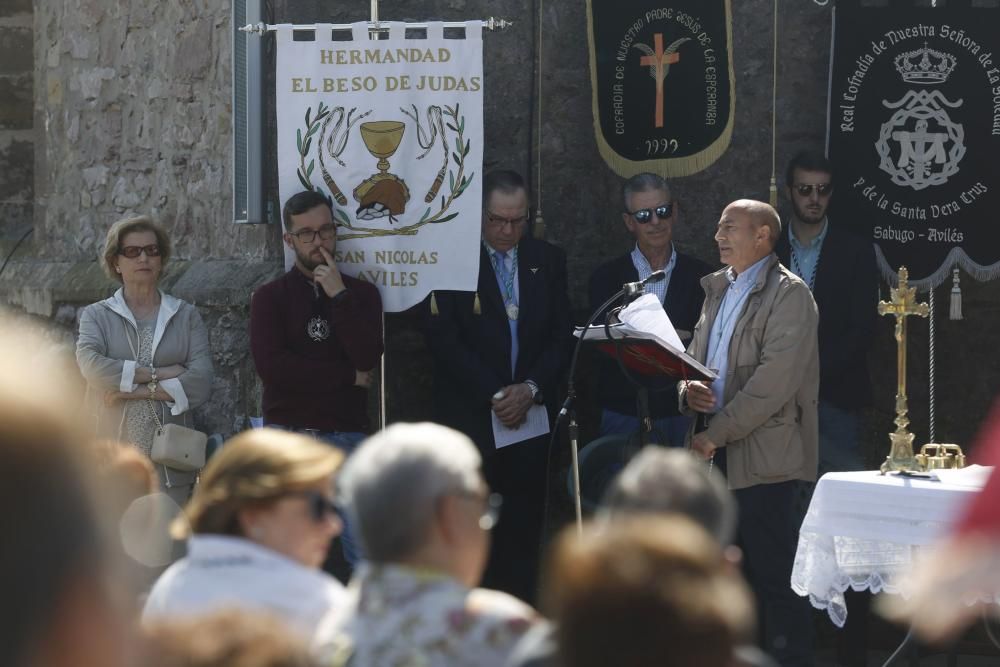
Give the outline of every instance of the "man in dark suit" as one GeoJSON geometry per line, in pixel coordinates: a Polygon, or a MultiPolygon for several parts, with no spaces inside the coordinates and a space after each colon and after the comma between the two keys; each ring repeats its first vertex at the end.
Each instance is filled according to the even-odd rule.
{"type": "Polygon", "coordinates": [[[485,177],[478,292],[437,291],[430,297],[427,312],[427,340],[434,362],[436,420],[468,434],[483,453],[485,477],[492,490],[503,496],[504,510],[494,531],[489,563],[482,585],[511,593],[531,602],[535,595],[541,536],[544,519],[549,434],[497,448],[494,436],[494,417],[502,429],[522,428],[532,406],[546,406],[551,425],[556,405],[558,385],[563,378],[572,344],[565,253],[551,244],[525,236],[529,218],[528,193],[523,179],[513,171],[494,171],[485,177]]]}
{"type": "MultiPolygon", "coordinates": [[[[663,177],[649,173],[642,173],[628,179],[623,186],[623,222],[635,239],[635,246],[631,251],[598,267],[591,275],[589,281],[590,311],[595,310],[626,283],[640,280],[659,270],[665,271],[665,279],[646,285],[645,292],[657,295],[685,346],[690,342],[692,332],[700,314],[705,295],[699,280],[713,271],[706,263],[675,250],[672,231],[679,212],[663,177]]],[[[636,387],[624,376],[615,360],[603,355],[598,359],[599,370],[598,401],[602,409],[600,435],[637,433],[640,429],[636,387]]],[[[654,427],[654,441],[675,446],[682,446],[691,418],[679,414],[676,380],[651,386],[647,410],[654,427]]]]}
{"type": "Polygon", "coordinates": [[[820,314],[818,330],[820,369],[819,407],[819,472],[863,470],[865,465],[859,449],[859,435],[862,411],[871,401],[867,352],[877,318],[878,279],[873,244],[830,222],[827,212],[834,190],[833,166],[822,154],[804,151],[793,157],[786,170],[786,182],[793,213],[788,233],[782,235],[775,250],[781,262],[805,281],[812,291],[820,314]]]}

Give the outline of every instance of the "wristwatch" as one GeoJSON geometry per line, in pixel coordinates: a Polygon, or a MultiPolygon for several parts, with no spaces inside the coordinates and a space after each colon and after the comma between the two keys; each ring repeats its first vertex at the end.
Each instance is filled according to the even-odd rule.
{"type": "Polygon", "coordinates": [[[544,397],[540,388],[533,380],[527,380],[523,383],[528,386],[531,391],[532,400],[536,405],[540,405],[544,404],[544,397]]]}

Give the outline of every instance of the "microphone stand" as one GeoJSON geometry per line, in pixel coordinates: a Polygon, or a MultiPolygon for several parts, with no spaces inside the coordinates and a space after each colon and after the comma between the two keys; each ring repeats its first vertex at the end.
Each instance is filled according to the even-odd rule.
{"type": "Polygon", "coordinates": [[[576,367],[580,350],[585,337],[590,327],[599,315],[619,299],[625,296],[629,290],[625,288],[617,292],[597,309],[592,314],[584,326],[574,350],[568,375],[567,396],[557,416],[555,427],[553,431],[553,441],[561,423],[568,415],[569,419],[568,431],[571,445],[575,511],[578,534],[582,535],[582,509],[580,489],[578,433],[578,425],[576,419],[575,401],[577,397],[574,380],[576,367]]]}

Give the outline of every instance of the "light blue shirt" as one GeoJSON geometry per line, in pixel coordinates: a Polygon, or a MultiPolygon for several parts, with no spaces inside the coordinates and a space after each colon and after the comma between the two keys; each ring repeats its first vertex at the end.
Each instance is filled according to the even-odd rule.
{"type": "MultiPolygon", "coordinates": [[[[644,293],[649,294],[655,294],[661,303],[665,303],[666,296],[673,269],[677,261],[677,254],[671,243],[671,255],[664,269],[665,277],[663,280],[652,283],[647,283],[644,288],[644,293]]],[[[631,259],[638,273],[638,277],[640,281],[646,279],[654,272],[648,260],[636,245],[631,254],[631,259]]]]}
{"type": "MultiPolygon", "coordinates": [[[[514,256],[516,252],[516,247],[505,253],[501,253],[484,242],[484,245],[491,260],[501,296],[505,306],[511,302],[515,305],[519,305],[519,282],[517,274],[517,267],[514,256]],[[506,283],[509,275],[512,280],[513,295],[508,295],[506,283]]],[[[513,376],[515,370],[519,351],[518,330],[518,321],[509,319],[505,311],[504,316],[508,320],[511,336],[511,371],[513,376]]]]}
{"type": "Polygon", "coordinates": [[[806,283],[811,291],[814,287],[816,272],[822,248],[828,229],[828,223],[825,218],[822,222],[822,231],[808,243],[802,244],[792,231],[792,224],[788,229],[791,250],[790,255],[791,270],[806,283]]]}
{"type": "Polygon", "coordinates": [[[718,377],[710,386],[715,398],[716,412],[724,406],[723,398],[729,361],[728,357],[731,338],[751,289],[756,282],[758,275],[770,259],[769,255],[752,265],[737,277],[730,267],[726,274],[730,283],[721,303],[710,333],[706,359],[708,368],[717,371],[718,377]]]}

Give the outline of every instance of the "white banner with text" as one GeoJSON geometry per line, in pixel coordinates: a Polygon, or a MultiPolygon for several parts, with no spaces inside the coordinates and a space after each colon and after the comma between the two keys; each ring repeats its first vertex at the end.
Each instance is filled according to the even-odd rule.
{"type": "MultiPolygon", "coordinates": [[[[276,102],[279,193],[282,202],[308,188],[330,196],[338,232],[335,259],[343,272],[378,286],[386,312],[400,312],[420,302],[431,290],[475,290],[478,277],[483,146],[483,91],[482,22],[470,20],[460,38],[445,37],[442,23],[430,23],[425,36],[407,37],[404,23],[388,23],[388,39],[370,40],[366,22],[352,25],[352,39],[336,41],[331,25],[317,24],[314,41],[298,41],[292,36],[307,34],[282,24],[277,31],[276,102]]],[[[295,256],[286,246],[286,266],[291,266],[295,256]]]]}

